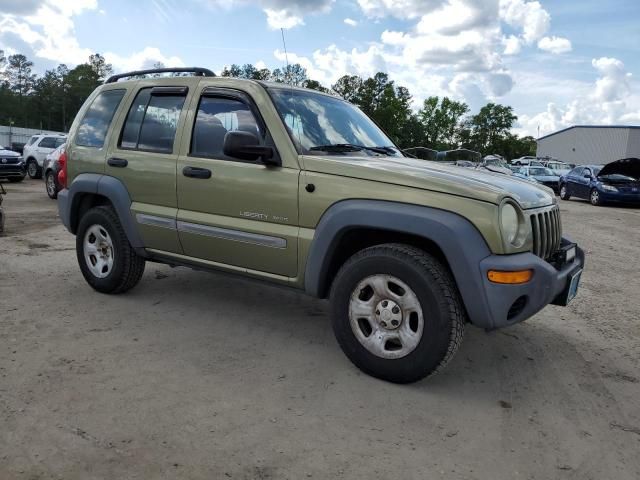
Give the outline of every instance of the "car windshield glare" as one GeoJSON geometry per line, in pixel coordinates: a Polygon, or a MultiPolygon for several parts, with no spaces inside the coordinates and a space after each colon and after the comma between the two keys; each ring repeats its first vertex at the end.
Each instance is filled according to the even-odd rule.
{"type": "Polygon", "coordinates": [[[349,153],[349,155],[376,155],[403,156],[382,130],[358,108],[342,99],[308,91],[275,87],[269,89],[277,110],[300,154],[315,155],[326,153],[349,153]],[[328,147],[327,151],[318,147],[328,147]]]}

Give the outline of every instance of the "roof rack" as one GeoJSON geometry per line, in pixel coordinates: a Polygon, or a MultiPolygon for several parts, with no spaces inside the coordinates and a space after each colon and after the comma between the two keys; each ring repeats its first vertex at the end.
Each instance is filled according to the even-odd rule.
{"type": "Polygon", "coordinates": [[[123,73],[110,76],[104,83],[114,83],[123,78],[131,77],[141,75],[161,73],[192,73],[196,76],[215,77],[215,73],[208,69],[199,67],[182,67],[180,68],[161,68],[141,70],[123,73]]]}

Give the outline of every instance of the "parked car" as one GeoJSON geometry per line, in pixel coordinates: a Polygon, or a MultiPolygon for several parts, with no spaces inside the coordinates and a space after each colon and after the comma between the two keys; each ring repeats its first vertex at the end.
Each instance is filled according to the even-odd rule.
{"type": "Polygon", "coordinates": [[[478,168],[487,170],[494,173],[498,173],[506,175],[511,175],[513,173],[508,164],[502,157],[496,156],[486,156],[482,161],[477,167],[478,168]]]}
{"type": "Polygon", "coordinates": [[[66,135],[60,134],[40,134],[33,135],[24,147],[23,152],[23,156],[25,160],[27,172],[31,179],[41,178],[43,164],[47,154],[52,152],[66,141],[66,135]]]}
{"type": "Polygon", "coordinates": [[[559,193],[559,186],[560,176],[556,174],[549,168],[533,166],[524,166],[519,168],[519,174],[527,178],[533,178],[539,183],[547,187],[552,189],[555,193],[559,193]]]}
{"type": "Polygon", "coordinates": [[[561,176],[565,175],[576,166],[567,163],[555,160],[548,160],[546,161],[542,161],[543,166],[551,170],[556,175],[561,176]]]}
{"type": "Polygon", "coordinates": [[[541,160],[534,156],[524,156],[514,159],[512,159],[510,163],[517,166],[543,166],[541,160]]]}
{"type": "Polygon", "coordinates": [[[425,147],[419,146],[417,147],[410,147],[403,150],[403,154],[404,153],[409,156],[414,158],[418,158],[424,160],[436,160],[438,152],[437,150],[432,149],[425,147]]]}
{"type": "Polygon", "coordinates": [[[3,201],[3,197],[6,193],[2,184],[0,182],[0,236],[3,232],[4,234],[4,229],[5,219],[4,212],[2,206],[3,201]]]}
{"type": "Polygon", "coordinates": [[[0,145],[0,179],[7,179],[11,182],[21,182],[25,177],[26,173],[23,158],[20,154],[0,145]]]}
{"type": "Polygon", "coordinates": [[[640,158],[628,158],[615,161],[605,165],[588,165],[576,167],[560,180],[560,195],[563,200],[568,200],[572,197],[587,199],[594,205],[601,205],[607,203],[617,203],[640,204],[640,158]]]}
{"type": "Polygon", "coordinates": [[[43,164],[43,176],[47,194],[52,199],[56,199],[61,188],[58,179],[58,175],[60,168],[59,158],[65,151],[66,144],[64,143],[47,155],[43,164]]]}
{"type": "Polygon", "coordinates": [[[232,78],[218,78],[208,69],[153,69],[112,76],[89,96],[78,113],[64,153],[60,157],[58,207],[61,220],[75,237],[78,266],[87,283],[98,292],[114,294],[128,291],[142,279],[146,260],[201,269],[220,270],[304,291],[317,298],[330,298],[334,334],[347,357],[364,372],[394,382],[412,382],[443,369],[460,345],[466,322],[488,329],[510,326],[531,317],[548,304],[565,305],[575,297],[584,263],[584,252],[560,233],[560,209],[549,189],[501,175],[406,157],[374,122],[354,105],[332,95],[284,84],[232,78]],[[189,76],[125,80],[142,74],[168,72],[193,73],[189,76]]]}

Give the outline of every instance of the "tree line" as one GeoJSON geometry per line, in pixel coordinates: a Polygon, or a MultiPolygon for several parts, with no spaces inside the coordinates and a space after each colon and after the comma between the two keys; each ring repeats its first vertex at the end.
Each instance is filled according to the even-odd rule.
{"type": "MultiPolygon", "coordinates": [[[[309,78],[306,69],[298,64],[276,69],[258,68],[251,64],[239,65],[234,64],[222,70],[222,76],[288,83],[337,95],[358,106],[384,129],[400,147],[422,146],[438,150],[467,148],[486,154],[499,154],[507,158],[535,154],[536,142],[532,137],[520,137],[510,132],[517,119],[511,106],[489,103],[473,114],[466,103],[443,97],[432,96],[426,99],[417,111],[413,108],[412,96],[408,88],[398,85],[385,73],[380,72],[369,78],[346,74],[328,88],[316,80],[309,78]]],[[[23,54],[6,55],[0,49],[0,124],[67,132],[75,115],[89,94],[113,72],[112,66],[98,53],[91,55],[87,61],[71,69],[61,64],[39,76],[33,72],[33,63],[23,54]]],[[[165,67],[160,63],[155,63],[154,68],[165,67]]]]}

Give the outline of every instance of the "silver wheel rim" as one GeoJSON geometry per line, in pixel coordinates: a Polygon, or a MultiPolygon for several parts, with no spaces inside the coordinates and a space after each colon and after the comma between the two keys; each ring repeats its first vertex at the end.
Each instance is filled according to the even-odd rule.
{"type": "Polygon", "coordinates": [[[597,204],[599,199],[599,195],[597,191],[595,189],[591,194],[591,201],[593,204],[597,204]]]}
{"type": "Polygon", "coordinates": [[[55,187],[55,181],[52,173],[48,174],[46,184],[47,184],[47,188],[49,195],[53,196],[55,193],[56,188],[55,187]]]}
{"type": "Polygon", "coordinates": [[[37,172],[37,167],[36,165],[33,161],[29,163],[28,172],[30,176],[35,176],[37,172]]]}
{"type": "Polygon", "coordinates": [[[565,197],[566,195],[566,187],[564,186],[561,187],[561,193],[560,191],[561,197],[565,197]]]}
{"type": "Polygon", "coordinates": [[[390,275],[376,274],[363,279],[356,287],[352,293],[349,305],[349,318],[352,331],[360,343],[371,353],[381,358],[390,359],[402,358],[412,352],[418,345],[422,337],[424,329],[424,320],[421,305],[415,293],[404,282],[390,275]]]}
{"type": "Polygon", "coordinates": [[[111,273],[114,261],[114,254],[113,243],[108,233],[104,227],[100,225],[93,225],[87,229],[84,237],[83,246],[83,251],[86,264],[93,275],[98,278],[105,278],[111,273]]]}

